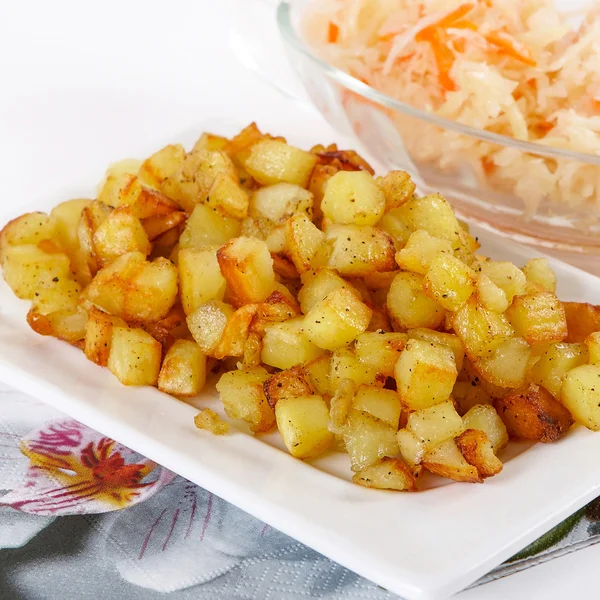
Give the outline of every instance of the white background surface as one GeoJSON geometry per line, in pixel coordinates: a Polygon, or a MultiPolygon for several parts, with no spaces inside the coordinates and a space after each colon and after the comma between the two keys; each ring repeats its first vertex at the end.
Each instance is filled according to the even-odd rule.
{"type": "MultiPolygon", "coordinates": [[[[75,189],[78,183],[98,180],[108,162],[127,156],[135,156],[141,148],[177,139],[179,132],[220,120],[242,124],[256,119],[263,128],[285,134],[300,131],[307,141],[330,141],[336,137],[320,117],[279,96],[241,67],[228,48],[228,32],[234,15],[237,20],[253,11],[253,0],[198,0],[194,1],[152,2],[13,2],[0,9],[0,171],[2,178],[0,201],[2,211],[19,212],[24,202],[35,202],[72,181],[75,189]]],[[[486,600],[543,598],[550,600],[598,598],[595,566],[600,558],[600,545],[567,556],[459,595],[464,600],[486,600]]]]}

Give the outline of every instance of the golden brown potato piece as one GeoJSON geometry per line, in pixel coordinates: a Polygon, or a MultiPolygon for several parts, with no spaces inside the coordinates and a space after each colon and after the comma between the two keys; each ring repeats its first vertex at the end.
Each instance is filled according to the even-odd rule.
{"type": "Polygon", "coordinates": [[[515,296],[511,306],[507,309],[506,314],[517,335],[523,337],[531,344],[558,341],[559,342],[564,340],[568,333],[568,324],[563,306],[559,299],[552,292],[537,292],[539,293],[515,296]]]}
{"type": "Polygon", "coordinates": [[[366,468],[359,472],[354,474],[352,480],[356,484],[371,488],[401,491],[416,491],[417,489],[415,477],[408,466],[401,460],[396,458],[384,457],[377,463],[366,468]]]}
{"type": "Polygon", "coordinates": [[[125,385],[147,385],[156,386],[158,379],[162,357],[162,346],[151,335],[141,329],[122,327],[113,327],[111,345],[107,365],[110,371],[125,385]]]}
{"type": "Polygon", "coordinates": [[[87,319],[87,312],[80,308],[69,308],[62,309],[43,315],[32,309],[27,313],[27,322],[33,330],[42,335],[55,337],[73,344],[79,342],[84,339],[87,319]]]}
{"type": "Polygon", "coordinates": [[[272,375],[263,383],[266,398],[270,406],[274,408],[278,401],[283,398],[290,397],[310,396],[314,393],[305,376],[304,370],[302,366],[296,366],[272,375]]]}
{"type": "Polygon", "coordinates": [[[495,398],[494,406],[505,424],[510,435],[514,437],[540,441],[545,443],[557,441],[566,434],[574,421],[569,411],[544,388],[532,383],[527,386],[512,392],[503,398],[495,398]]]}
{"type": "Polygon", "coordinates": [[[112,330],[114,326],[126,327],[126,323],[121,319],[104,312],[93,306],[90,310],[86,326],[84,352],[87,358],[91,361],[101,366],[107,365],[112,337],[112,330]]]}
{"type": "Polygon", "coordinates": [[[422,461],[423,466],[429,471],[440,476],[451,479],[455,481],[473,483],[481,483],[483,480],[476,467],[468,463],[459,449],[455,440],[450,439],[435,447],[426,453],[422,461]]]}
{"type": "Polygon", "coordinates": [[[375,172],[366,160],[353,150],[339,150],[335,144],[325,148],[315,148],[312,150],[318,150],[316,153],[318,157],[318,165],[333,165],[342,170],[351,171],[363,170],[369,172],[372,176],[375,172]]]}
{"type": "Polygon", "coordinates": [[[228,320],[223,330],[220,340],[211,355],[218,359],[234,356],[243,356],[246,342],[249,333],[251,324],[255,317],[258,307],[256,304],[248,304],[235,311],[228,320]]]}
{"type": "Polygon", "coordinates": [[[173,211],[171,213],[156,215],[143,219],[142,224],[148,238],[151,241],[155,240],[159,236],[183,223],[187,218],[186,214],[180,211],[173,211]]]}
{"type": "Polygon", "coordinates": [[[163,347],[164,352],[167,352],[176,339],[184,337],[189,334],[186,323],[186,316],[181,306],[177,304],[173,306],[167,315],[160,320],[142,324],[142,328],[153,336],[156,340],[160,342],[163,347]]]}
{"type": "Polygon", "coordinates": [[[204,387],[206,380],[206,356],[194,341],[180,339],[171,345],[163,360],[158,379],[158,389],[174,396],[187,397],[192,397],[198,394],[204,387]]]}
{"type": "Polygon", "coordinates": [[[194,421],[195,426],[200,429],[209,431],[215,435],[226,435],[229,431],[229,424],[221,420],[218,414],[208,408],[205,408],[195,416],[194,421]]]}
{"type": "Polygon", "coordinates": [[[594,305],[588,303],[568,302],[562,302],[566,316],[568,332],[564,342],[583,342],[588,335],[595,332],[600,331],[600,306],[594,305]]]}
{"type": "Polygon", "coordinates": [[[483,479],[495,475],[501,471],[503,467],[502,463],[496,456],[487,435],[482,430],[468,429],[456,438],[456,443],[463,456],[469,464],[473,465],[483,479]]]}
{"type": "Polygon", "coordinates": [[[416,187],[409,174],[404,171],[389,171],[385,176],[376,178],[376,182],[384,193],[386,200],[386,210],[388,210],[399,207],[407,201],[411,199],[415,191],[416,187]]]}

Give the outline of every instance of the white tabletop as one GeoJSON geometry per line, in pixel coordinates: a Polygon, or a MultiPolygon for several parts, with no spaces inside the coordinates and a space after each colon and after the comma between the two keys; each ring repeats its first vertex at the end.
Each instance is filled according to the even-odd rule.
{"type": "MultiPolygon", "coordinates": [[[[238,21],[254,11],[254,0],[210,0],[151,2],[105,0],[97,3],[57,0],[48,3],[15,2],[3,7],[0,31],[0,162],[3,179],[0,200],[2,211],[19,212],[21,207],[45,197],[68,182],[96,181],[109,162],[122,157],[137,155],[164,142],[176,141],[179,133],[220,123],[243,125],[255,119],[272,132],[328,143],[337,136],[318,115],[279,95],[241,66],[229,48],[228,36],[234,14],[238,21]]],[[[597,598],[595,566],[600,558],[600,546],[594,546],[458,595],[465,600],[486,600],[543,598],[550,600],[597,598]]],[[[261,36],[258,27],[251,34],[261,36]]],[[[273,25],[263,21],[265,29],[273,25]]]]}

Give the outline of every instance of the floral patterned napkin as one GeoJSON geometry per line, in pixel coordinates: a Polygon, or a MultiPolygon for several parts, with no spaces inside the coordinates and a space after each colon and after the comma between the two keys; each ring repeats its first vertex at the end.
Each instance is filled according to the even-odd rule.
{"type": "MultiPolygon", "coordinates": [[[[2,599],[72,597],[79,599],[105,597],[114,600],[150,599],[168,592],[173,599],[218,599],[237,600],[264,599],[305,600],[309,598],[383,600],[394,596],[164,468],[37,401],[5,387],[0,387],[0,595],[2,599]]],[[[475,584],[493,580],[600,541],[600,501],[596,500],[475,584]]]]}

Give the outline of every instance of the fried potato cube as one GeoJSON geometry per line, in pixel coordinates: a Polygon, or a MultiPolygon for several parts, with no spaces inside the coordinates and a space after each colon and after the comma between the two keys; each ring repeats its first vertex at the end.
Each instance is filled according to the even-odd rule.
{"type": "Polygon", "coordinates": [[[248,157],[243,161],[243,165],[253,178],[263,185],[270,185],[282,182],[293,184],[306,188],[310,177],[311,172],[318,159],[315,155],[291,146],[284,142],[277,140],[264,139],[251,146],[248,157]]]}
{"type": "Polygon", "coordinates": [[[425,444],[412,432],[405,428],[399,430],[397,433],[397,440],[401,456],[408,465],[414,468],[421,464],[423,457],[425,456],[426,450],[425,444]]]}
{"type": "Polygon", "coordinates": [[[54,238],[58,241],[64,250],[70,255],[76,252],[79,248],[79,244],[77,234],[77,228],[82,212],[85,207],[90,206],[92,201],[88,199],[73,199],[61,203],[54,207],[50,214],[50,218],[54,222],[55,230],[54,238]]]}
{"type": "Polygon", "coordinates": [[[316,391],[318,395],[329,397],[333,395],[335,391],[332,387],[330,378],[331,366],[331,355],[327,353],[305,364],[303,368],[305,373],[306,379],[312,388],[316,391]]]}
{"type": "Polygon", "coordinates": [[[595,432],[600,430],[600,367],[596,365],[581,365],[570,370],[565,379],[562,387],[561,400],[564,406],[577,421],[595,432]]]}
{"type": "Polygon", "coordinates": [[[483,480],[476,467],[468,463],[462,454],[454,440],[450,439],[435,447],[428,451],[425,455],[422,462],[423,466],[429,471],[437,475],[460,482],[481,483],[483,480]]]}
{"type": "Polygon", "coordinates": [[[192,313],[186,319],[189,330],[197,344],[204,353],[212,357],[221,339],[227,323],[235,312],[232,306],[221,301],[216,300],[212,300],[200,306],[192,313]]]}
{"type": "Polygon", "coordinates": [[[34,309],[30,309],[27,315],[27,321],[29,325],[33,330],[42,335],[52,336],[68,342],[72,344],[79,344],[84,338],[87,319],[87,312],[81,308],[72,308],[60,309],[44,315],[36,312],[34,309]]]}
{"type": "Polygon", "coordinates": [[[36,245],[45,240],[51,240],[55,235],[55,223],[47,214],[40,212],[32,212],[20,216],[8,222],[0,232],[0,264],[4,261],[4,252],[7,247],[27,244],[36,245]]]}
{"type": "Polygon", "coordinates": [[[254,433],[265,432],[271,429],[275,422],[275,415],[268,403],[263,388],[263,384],[269,377],[268,371],[261,367],[255,367],[244,370],[230,371],[223,374],[216,386],[224,406],[226,412],[229,417],[245,421],[254,433]]]}
{"type": "Polygon", "coordinates": [[[495,284],[489,276],[482,273],[479,273],[477,277],[476,287],[477,297],[480,303],[485,309],[498,313],[504,313],[510,304],[504,290],[495,284]]]}
{"type": "Polygon", "coordinates": [[[202,250],[180,249],[178,265],[179,269],[179,286],[182,305],[186,314],[191,314],[201,305],[211,300],[223,300],[227,283],[221,273],[215,250],[202,250]]]}
{"type": "Polygon", "coordinates": [[[371,488],[401,491],[416,491],[417,489],[415,478],[408,467],[400,460],[396,458],[385,457],[378,462],[368,467],[353,475],[352,481],[356,484],[371,488]]]}
{"type": "Polygon", "coordinates": [[[206,132],[204,132],[196,142],[193,147],[192,151],[203,150],[225,150],[230,142],[227,138],[206,132]]]}
{"type": "Polygon", "coordinates": [[[143,163],[142,160],[131,158],[125,158],[110,164],[106,170],[104,178],[98,186],[97,191],[100,193],[109,177],[113,176],[130,175],[137,175],[143,163]]]}
{"type": "Polygon", "coordinates": [[[419,441],[423,444],[426,450],[430,449],[449,439],[452,439],[459,435],[466,429],[463,421],[456,411],[452,401],[445,401],[433,406],[412,412],[408,417],[406,429],[415,435],[419,441]]]}
{"type": "Polygon", "coordinates": [[[547,443],[557,441],[565,435],[573,423],[573,419],[569,411],[544,388],[535,384],[531,383],[527,386],[513,391],[503,398],[494,398],[494,407],[506,425],[508,433],[513,437],[528,439],[547,443]]]}
{"type": "Polygon", "coordinates": [[[485,433],[495,453],[497,453],[501,450],[508,444],[509,438],[508,432],[506,426],[494,407],[488,404],[483,405],[476,405],[469,409],[463,417],[463,422],[466,428],[472,430],[480,430],[485,433]]]}
{"type": "Polygon", "coordinates": [[[113,327],[127,327],[126,323],[118,317],[113,316],[93,306],[90,310],[85,330],[85,334],[84,353],[89,360],[101,366],[107,366],[112,340],[112,335],[113,327]]]}
{"type": "Polygon", "coordinates": [[[477,384],[477,382],[466,380],[460,380],[461,375],[459,373],[459,379],[455,384],[452,394],[452,397],[458,406],[459,413],[463,414],[469,410],[474,406],[482,404],[492,404],[492,397],[484,390],[482,386],[477,384]]]}
{"type": "Polygon", "coordinates": [[[392,282],[387,298],[387,306],[390,316],[401,329],[413,329],[423,327],[437,329],[444,322],[445,311],[439,304],[427,296],[423,290],[423,277],[414,273],[402,272],[397,274],[392,282]]]}
{"type": "Polygon", "coordinates": [[[376,332],[366,332],[358,335],[355,344],[355,348],[356,358],[362,363],[369,366],[376,372],[391,378],[394,374],[394,369],[401,353],[405,346],[408,339],[408,335],[401,333],[378,331],[376,332]]]}
{"type": "Polygon", "coordinates": [[[308,279],[307,279],[298,294],[298,299],[303,313],[307,314],[332,291],[339,289],[346,289],[355,295],[358,300],[361,300],[361,295],[351,284],[339,276],[333,269],[324,268],[319,270],[308,279]]]}
{"type": "Polygon", "coordinates": [[[427,273],[434,259],[440,254],[447,254],[451,255],[453,251],[451,242],[446,239],[439,238],[432,236],[425,230],[417,230],[411,234],[406,243],[405,247],[396,253],[396,261],[402,270],[417,273],[423,275],[427,273]]]}
{"type": "Polygon", "coordinates": [[[393,170],[388,172],[385,176],[375,178],[376,183],[384,193],[386,204],[386,211],[396,208],[400,206],[413,197],[416,187],[410,176],[407,172],[399,170],[393,170]]]}
{"type": "Polygon", "coordinates": [[[600,332],[596,332],[590,334],[585,340],[585,344],[588,350],[589,356],[589,363],[596,365],[600,365],[600,332]]]}
{"type": "Polygon", "coordinates": [[[310,216],[312,211],[313,197],[312,193],[300,186],[287,183],[278,183],[278,184],[262,187],[254,191],[250,199],[249,215],[260,222],[265,220],[272,225],[282,225],[292,216],[299,213],[310,216]]]}
{"type": "Polygon", "coordinates": [[[98,227],[93,236],[93,242],[100,267],[106,266],[122,255],[131,252],[137,251],[147,256],[151,250],[151,245],[142,224],[138,218],[134,216],[129,207],[114,209],[98,227]]]}
{"type": "Polygon", "coordinates": [[[237,173],[228,173],[217,176],[209,190],[205,203],[209,208],[217,208],[223,213],[231,217],[242,219],[246,217],[248,212],[249,200],[248,192],[239,182],[237,173]]]}
{"type": "Polygon", "coordinates": [[[217,258],[222,273],[227,283],[233,304],[239,306],[247,303],[262,302],[275,290],[276,284],[272,258],[265,243],[255,238],[237,237],[225,244],[217,251],[217,258]]]}
{"type": "Polygon", "coordinates": [[[542,292],[535,295],[531,294],[515,297],[512,304],[505,313],[518,335],[525,338],[530,343],[539,343],[556,341],[560,342],[566,337],[568,332],[565,311],[559,299],[552,292],[542,292]]]}
{"type": "Polygon", "coordinates": [[[380,373],[370,364],[359,361],[351,347],[341,347],[334,351],[331,357],[331,363],[330,382],[334,391],[343,379],[351,379],[357,385],[373,385],[381,387],[385,384],[386,376],[380,373]]]}
{"type": "Polygon", "coordinates": [[[354,294],[346,289],[337,289],[328,294],[325,298],[315,305],[305,317],[304,331],[309,340],[317,346],[327,350],[334,350],[351,342],[358,334],[363,332],[367,329],[373,312],[364,304],[358,300],[354,294]]]}
{"type": "Polygon", "coordinates": [[[336,223],[348,225],[375,225],[385,213],[386,201],[384,193],[377,185],[372,175],[366,171],[340,171],[331,177],[327,184],[321,204],[321,209],[325,217],[336,223]]]}
{"type": "Polygon", "coordinates": [[[285,445],[292,456],[302,459],[313,458],[325,452],[330,446],[333,440],[333,434],[328,430],[329,416],[329,408],[321,396],[312,396],[289,397],[280,399],[275,406],[275,414],[278,428],[285,445]]]}
{"type": "Polygon", "coordinates": [[[325,239],[325,234],[318,229],[305,214],[299,213],[292,216],[287,222],[285,226],[285,243],[289,254],[298,272],[302,273],[310,269],[312,260],[318,249],[323,243],[325,239]]]}
{"type": "Polygon", "coordinates": [[[6,246],[3,256],[3,275],[6,282],[18,298],[31,300],[41,282],[48,281],[58,278],[70,278],[70,261],[65,253],[48,253],[40,249],[37,245],[29,244],[6,246]]]}
{"type": "Polygon", "coordinates": [[[143,184],[160,189],[165,180],[172,176],[181,166],[184,161],[186,154],[184,147],[179,144],[172,144],[166,146],[152,155],[143,162],[138,171],[138,176],[143,184]]]}
{"type": "Polygon", "coordinates": [[[158,379],[158,389],[173,396],[187,397],[196,396],[204,387],[206,380],[206,356],[195,342],[183,339],[179,339],[174,342],[165,355],[158,379]]]}
{"type": "Polygon", "coordinates": [[[227,321],[218,344],[211,354],[215,357],[220,360],[227,357],[238,356],[243,356],[247,348],[248,340],[251,333],[251,327],[258,311],[258,306],[254,304],[250,304],[241,307],[235,311],[227,321]]]}
{"type": "Polygon", "coordinates": [[[480,358],[475,358],[473,362],[477,370],[489,383],[505,388],[515,388],[521,386],[525,380],[531,354],[531,346],[522,338],[513,337],[501,342],[490,354],[480,358]]]}
{"type": "Polygon", "coordinates": [[[488,260],[480,262],[478,266],[479,272],[487,276],[499,287],[504,291],[508,302],[512,303],[514,297],[525,294],[526,282],[526,278],[524,274],[520,269],[510,262],[506,261],[496,261],[488,260]]]}
{"type": "Polygon", "coordinates": [[[307,187],[313,196],[313,213],[315,220],[315,222],[320,223],[323,217],[323,214],[320,206],[324,195],[326,186],[330,178],[337,173],[340,169],[334,165],[326,164],[316,164],[311,173],[307,187]]]}
{"type": "Polygon", "coordinates": [[[398,394],[392,390],[389,390],[367,385],[361,385],[358,389],[352,401],[352,408],[363,412],[369,414],[383,422],[388,424],[397,430],[401,412],[401,404],[398,394]]]}
{"type": "Polygon", "coordinates": [[[388,234],[378,228],[367,226],[345,225],[330,225],[327,229],[326,234],[328,241],[333,243],[326,265],[331,268],[346,276],[358,277],[377,272],[391,271],[396,267],[395,260],[395,248],[393,240],[388,234]]]}
{"type": "MultiPolygon", "coordinates": [[[[404,212],[401,208],[393,208],[386,212],[377,224],[377,227],[387,233],[394,240],[396,248],[401,248],[405,246],[410,236],[414,231],[408,223],[406,222],[404,212]]],[[[429,231],[430,235],[435,235],[435,232],[429,231]]]]}
{"type": "Polygon", "coordinates": [[[540,286],[549,292],[554,293],[556,292],[557,281],[556,276],[550,267],[546,258],[535,258],[529,260],[523,268],[522,270],[526,278],[526,281],[540,286]]]}
{"type": "Polygon", "coordinates": [[[468,429],[456,438],[456,443],[461,453],[467,462],[476,468],[482,479],[498,474],[503,468],[502,462],[497,458],[492,448],[490,441],[485,433],[480,430],[468,429]]]}
{"type": "Polygon", "coordinates": [[[465,352],[463,345],[459,337],[453,334],[433,330],[425,328],[416,328],[408,331],[408,339],[413,339],[422,340],[426,342],[431,342],[449,347],[452,351],[454,355],[456,366],[458,373],[462,370],[464,360],[465,352]]]}
{"type": "Polygon", "coordinates": [[[565,342],[583,342],[588,335],[595,332],[600,331],[600,306],[595,306],[590,304],[573,302],[562,302],[567,322],[568,332],[565,342]]]}
{"type": "Polygon", "coordinates": [[[353,380],[349,379],[342,379],[337,386],[335,392],[330,401],[330,419],[328,427],[331,432],[339,436],[344,434],[344,427],[347,421],[349,412],[351,408],[353,399],[356,392],[357,386],[353,380]]]}
{"type": "Polygon", "coordinates": [[[194,423],[197,428],[200,429],[209,431],[215,435],[226,435],[229,431],[229,423],[222,421],[218,414],[208,408],[205,408],[194,417],[194,423]]]}
{"type": "Polygon", "coordinates": [[[32,299],[31,311],[42,315],[61,310],[77,308],[81,291],[81,286],[75,281],[68,277],[57,278],[50,280],[42,280],[36,290],[32,299]]]}
{"type": "Polygon", "coordinates": [[[222,245],[231,239],[236,237],[240,234],[241,226],[239,221],[230,217],[226,216],[204,204],[197,204],[187,221],[185,228],[181,236],[179,241],[181,249],[189,248],[199,250],[207,249],[222,245]]]}
{"type": "Polygon", "coordinates": [[[150,216],[142,220],[142,224],[149,240],[153,241],[161,236],[165,233],[172,230],[180,225],[186,220],[187,216],[183,211],[174,211],[169,213],[150,216]]]}
{"type": "Polygon", "coordinates": [[[77,234],[79,245],[83,258],[86,262],[91,276],[95,275],[100,267],[94,241],[94,235],[98,228],[106,219],[111,212],[112,208],[98,201],[94,201],[82,210],[79,222],[77,226],[77,234]]]}
{"type": "Polygon", "coordinates": [[[450,347],[414,339],[408,341],[395,367],[395,376],[398,392],[403,405],[412,410],[424,409],[440,403],[449,398],[457,377],[457,371],[454,355],[450,347]]]}
{"type": "Polygon", "coordinates": [[[426,294],[446,310],[455,311],[464,305],[474,292],[476,275],[474,271],[457,258],[450,254],[439,253],[432,261],[429,269],[423,280],[423,289],[426,294]]]}
{"type": "Polygon", "coordinates": [[[189,339],[190,333],[186,323],[186,316],[179,304],[175,304],[167,314],[167,315],[156,321],[146,322],[141,325],[142,328],[153,336],[163,347],[163,353],[166,352],[177,339],[189,339]]]}
{"type": "Polygon", "coordinates": [[[350,458],[352,471],[358,472],[376,463],[382,458],[396,455],[398,451],[398,444],[396,438],[396,429],[388,424],[381,421],[370,415],[357,410],[350,409],[344,429],[343,439],[350,458]]]}
{"type": "Polygon", "coordinates": [[[108,368],[123,385],[139,386],[146,385],[156,386],[161,366],[162,354],[162,345],[149,334],[141,329],[137,329],[117,326],[112,328],[112,334],[107,364],[108,368]]]}
{"type": "Polygon", "coordinates": [[[461,340],[469,357],[490,356],[497,347],[504,341],[514,336],[514,330],[504,315],[488,310],[477,304],[476,299],[472,298],[456,312],[451,322],[454,330],[461,340]]]}
{"type": "Polygon", "coordinates": [[[281,369],[287,369],[295,365],[308,362],[322,355],[326,352],[314,344],[307,338],[303,330],[304,326],[304,318],[300,317],[279,323],[274,323],[265,327],[261,357],[262,363],[281,369]]]}
{"type": "Polygon", "coordinates": [[[264,382],[263,386],[267,400],[270,406],[274,408],[278,401],[284,398],[306,396],[310,396],[314,393],[307,379],[304,369],[300,366],[296,366],[279,372],[272,375],[264,382]]]}

